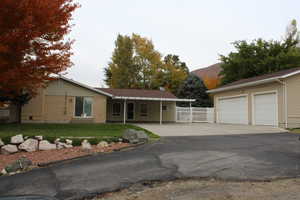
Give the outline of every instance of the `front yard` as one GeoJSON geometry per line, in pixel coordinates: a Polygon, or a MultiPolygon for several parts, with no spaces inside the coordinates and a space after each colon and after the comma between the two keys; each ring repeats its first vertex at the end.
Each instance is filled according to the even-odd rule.
{"type": "Polygon", "coordinates": [[[132,146],[121,139],[123,132],[127,129],[143,130],[148,135],[150,139],[155,139],[160,137],[151,132],[142,128],[128,124],[125,125],[121,124],[0,124],[0,145],[1,149],[0,158],[0,176],[1,174],[1,170],[5,168],[10,164],[24,157],[28,158],[32,162],[34,167],[47,163],[75,158],[96,153],[106,153],[132,146]],[[48,150],[40,150],[41,144],[44,141],[37,142],[34,152],[29,151],[27,152],[20,148],[22,144],[12,144],[11,137],[15,136],[20,134],[23,134],[25,141],[28,136],[28,141],[34,139],[34,136],[43,136],[42,140],[50,142],[50,145],[54,145],[54,149],[48,150]],[[17,147],[18,145],[18,150],[8,155],[2,152],[4,146],[1,147],[1,142],[3,141],[2,145],[9,146],[9,145],[17,147]],[[86,140],[91,145],[88,150],[83,148],[83,140],[86,140]],[[67,139],[71,139],[72,142],[70,146],[63,146],[62,143],[66,144],[67,139]],[[60,140],[57,142],[57,137],[60,140]]]}
{"type": "Polygon", "coordinates": [[[290,132],[300,134],[300,128],[295,128],[297,129],[290,129],[290,132]]]}
{"type": "Polygon", "coordinates": [[[112,138],[120,138],[124,130],[128,129],[143,130],[148,134],[150,138],[158,138],[160,137],[149,131],[133,125],[127,124],[126,125],[120,124],[2,124],[0,127],[0,138],[5,138],[17,135],[18,134],[23,134],[23,136],[36,136],[40,135],[49,138],[65,137],[66,138],[81,137],[85,137],[89,138],[90,137],[97,138],[98,140],[112,138]]]}

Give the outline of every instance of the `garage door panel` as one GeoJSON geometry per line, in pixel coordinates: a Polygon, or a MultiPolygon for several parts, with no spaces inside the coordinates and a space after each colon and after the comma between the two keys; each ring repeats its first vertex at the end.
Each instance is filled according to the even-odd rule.
{"type": "Polygon", "coordinates": [[[254,114],[253,112],[254,118],[254,124],[257,125],[268,125],[277,126],[277,97],[276,93],[269,93],[267,94],[260,94],[254,95],[253,103],[254,109],[253,108],[254,114]]]}
{"type": "Polygon", "coordinates": [[[221,123],[240,124],[248,124],[248,110],[247,97],[243,96],[244,97],[240,97],[221,99],[219,101],[219,115],[218,122],[221,123]]]}

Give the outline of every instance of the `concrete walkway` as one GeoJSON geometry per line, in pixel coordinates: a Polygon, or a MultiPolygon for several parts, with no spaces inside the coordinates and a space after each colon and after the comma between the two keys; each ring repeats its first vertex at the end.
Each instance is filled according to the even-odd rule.
{"type": "Polygon", "coordinates": [[[0,177],[0,195],[13,195],[36,194],[54,196],[61,200],[76,199],[93,196],[105,192],[113,191],[127,187],[135,183],[154,180],[158,180],[162,181],[179,178],[215,178],[227,180],[267,180],[279,178],[296,177],[300,176],[300,143],[296,134],[282,133],[276,133],[274,134],[256,134],[252,135],[248,134],[239,135],[172,137],[166,137],[155,143],[145,145],[129,151],[96,155],[80,159],[60,163],[47,168],[35,169],[29,172],[12,176],[6,176],[0,177]]]}
{"type": "Polygon", "coordinates": [[[280,128],[268,126],[259,126],[239,125],[223,124],[201,123],[171,123],[167,124],[134,124],[149,130],[163,137],[168,136],[197,136],[220,135],[232,135],[251,134],[272,133],[277,133],[286,132],[286,130],[280,128]]]}

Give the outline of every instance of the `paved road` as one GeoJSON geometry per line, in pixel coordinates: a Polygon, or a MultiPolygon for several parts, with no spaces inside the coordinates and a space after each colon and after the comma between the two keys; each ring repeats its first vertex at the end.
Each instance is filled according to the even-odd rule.
{"type": "Polygon", "coordinates": [[[270,134],[215,136],[181,137],[171,137],[163,138],[158,142],[142,146],[130,151],[87,157],[85,158],[57,164],[47,168],[36,169],[26,173],[8,177],[0,177],[0,195],[25,194],[40,194],[54,196],[60,199],[75,199],[127,187],[134,183],[148,180],[165,180],[179,178],[212,177],[231,180],[265,180],[290,177],[296,177],[300,175],[300,142],[297,135],[285,133],[270,134]]]}
{"type": "Polygon", "coordinates": [[[173,123],[158,125],[160,124],[152,124],[146,123],[148,124],[135,124],[149,130],[159,135],[164,137],[169,136],[196,136],[219,135],[231,135],[250,134],[271,133],[275,133],[286,132],[286,130],[280,128],[268,126],[260,126],[240,125],[208,123],[173,123]]]}

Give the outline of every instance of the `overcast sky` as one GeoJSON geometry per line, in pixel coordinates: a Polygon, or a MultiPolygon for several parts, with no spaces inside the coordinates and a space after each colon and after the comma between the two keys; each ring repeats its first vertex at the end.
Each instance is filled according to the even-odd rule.
{"type": "Polygon", "coordinates": [[[171,53],[179,55],[181,60],[187,63],[190,70],[206,67],[217,62],[220,54],[226,55],[233,50],[231,43],[237,40],[251,40],[260,37],[267,39],[281,39],[289,22],[295,18],[300,24],[300,1],[296,0],[211,0],[207,1],[201,0],[78,0],[82,7],[77,10],[74,15],[74,27],[70,37],[76,40],[73,47],[74,55],[72,59],[74,66],[68,70],[68,77],[93,86],[104,86],[104,77],[103,70],[109,61],[114,47],[114,42],[118,34],[126,34],[137,33],[152,40],[156,49],[164,55],[171,53]]]}

